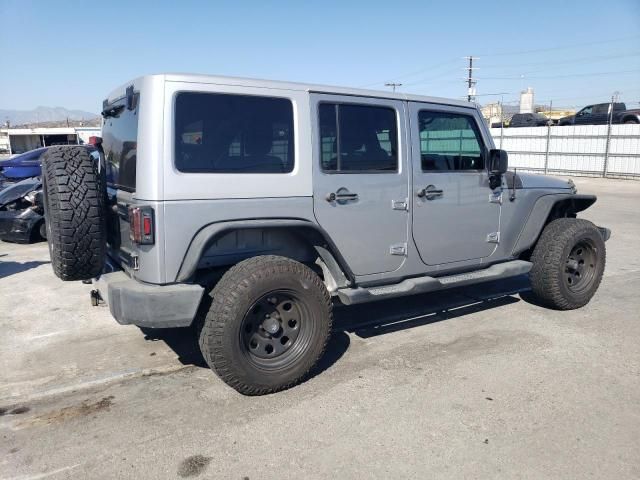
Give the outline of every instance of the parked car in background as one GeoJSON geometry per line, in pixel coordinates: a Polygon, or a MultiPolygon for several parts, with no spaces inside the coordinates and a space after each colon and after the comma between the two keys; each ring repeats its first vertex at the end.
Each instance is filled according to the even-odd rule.
{"type": "MultiPolygon", "coordinates": [[[[0,240],[24,243],[46,239],[46,230],[42,200],[42,191],[41,168],[42,156],[51,147],[44,147],[15,156],[8,160],[0,161],[0,240]]],[[[92,145],[84,145],[79,148],[88,151],[92,161],[96,161],[99,157],[97,149],[92,145]]]]}
{"type": "Polygon", "coordinates": [[[0,240],[10,241],[20,243],[26,243],[46,238],[46,231],[42,199],[42,183],[40,177],[31,177],[12,184],[0,191],[0,240]]]}
{"type": "MultiPolygon", "coordinates": [[[[609,120],[609,109],[612,103],[603,103],[586,106],[574,115],[565,117],[559,120],[558,125],[590,125],[607,124],[609,120]]],[[[628,110],[625,103],[613,103],[613,113],[612,124],[636,124],[640,123],[640,109],[636,109],[628,110]]]]}
{"type": "Polygon", "coordinates": [[[553,123],[550,119],[541,114],[537,113],[517,113],[519,114],[514,114],[509,123],[509,127],[527,127],[544,126],[549,125],[553,123]]]}
{"type": "Polygon", "coordinates": [[[14,156],[6,160],[0,161],[0,190],[9,185],[31,177],[39,176],[41,173],[41,156],[47,151],[49,147],[43,147],[14,156]]]}

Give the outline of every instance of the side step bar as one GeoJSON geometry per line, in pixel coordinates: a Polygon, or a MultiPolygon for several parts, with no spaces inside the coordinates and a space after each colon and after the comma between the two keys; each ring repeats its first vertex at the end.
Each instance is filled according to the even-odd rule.
{"type": "Polygon", "coordinates": [[[348,305],[403,296],[435,291],[505,278],[528,273],[532,266],[531,262],[520,260],[514,260],[504,263],[496,264],[485,269],[464,273],[440,277],[433,277],[427,276],[408,279],[396,284],[371,287],[343,288],[336,291],[342,303],[348,305]]]}

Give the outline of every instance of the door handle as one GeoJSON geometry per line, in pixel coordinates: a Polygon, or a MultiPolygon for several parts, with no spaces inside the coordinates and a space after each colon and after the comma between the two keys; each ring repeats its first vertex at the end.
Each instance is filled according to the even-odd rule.
{"type": "Polygon", "coordinates": [[[421,198],[425,198],[429,201],[438,197],[442,197],[444,192],[440,189],[436,189],[436,186],[430,185],[422,189],[417,192],[417,196],[421,198]]]}
{"type": "Polygon", "coordinates": [[[349,192],[345,189],[339,189],[338,191],[327,194],[326,199],[329,202],[333,202],[335,201],[340,202],[358,200],[358,194],[349,192]]]}

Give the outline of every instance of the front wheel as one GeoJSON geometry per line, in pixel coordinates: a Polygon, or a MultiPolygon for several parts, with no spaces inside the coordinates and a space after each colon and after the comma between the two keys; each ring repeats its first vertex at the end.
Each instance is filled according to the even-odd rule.
{"type": "Polygon", "coordinates": [[[242,261],[227,271],[213,290],[211,306],[205,318],[199,322],[199,344],[205,360],[223,381],[241,393],[247,395],[260,395],[274,392],[288,388],[302,381],[309,373],[323,353],[330,335],[332,323],[332,309],[330,296],[318,275],[305,265],[285,257],[273,256],[260,256],[242,261]]]}
{"type": "Polygon", "coordinates": [[[561,218],[550,222],[544,229],[531,257],[533,265],[530,274],[531,285],[534,296],[542,305],[561,310],[567,310],[579,308],[587,304],[595,293],[601,281],[605,267],[606,257],[605,243],[600,232],[594,224],[586,220],[571,218],[561,218]]]}

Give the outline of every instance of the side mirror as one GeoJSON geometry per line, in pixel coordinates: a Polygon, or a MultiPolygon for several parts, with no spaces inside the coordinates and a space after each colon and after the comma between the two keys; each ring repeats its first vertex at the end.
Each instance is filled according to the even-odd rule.
{"type": "Polygon", "coordinates": [[[501,175],[507,172],[508,166],[508,155],[506,151],[499,149],[492,149],[489,153],[489,162],[488,169],[490,174],[495,175],[501,175]]]}

